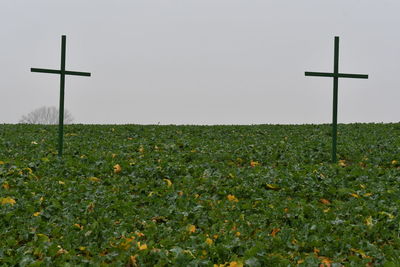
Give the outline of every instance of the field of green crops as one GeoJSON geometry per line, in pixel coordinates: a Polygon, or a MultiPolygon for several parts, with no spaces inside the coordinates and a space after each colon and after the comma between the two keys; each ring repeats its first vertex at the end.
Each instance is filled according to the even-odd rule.
{"type": "Polygon", "coordinates": [[[249,126],[150,126],[130,125],[124,126],[70,125],[65,127],[65,148],[63,161],[58,159],[56,151],[57,126],[0,125],[0,266],[232,266],[400,266],[400,124],[339,124],[338,164],[330,164],[331,127],[326,125],[280,126],[269,125],[249,126]]]}

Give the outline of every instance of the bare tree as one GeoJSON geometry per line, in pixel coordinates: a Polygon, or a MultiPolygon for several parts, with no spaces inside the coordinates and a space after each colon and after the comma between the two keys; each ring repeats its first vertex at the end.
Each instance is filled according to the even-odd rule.
{"type": "MultiPolygon", "coordinates": [[[[26,115],[22,116],[21,120],[19,121],[20,123],[31,124],[58,124],[59,122],[59,112],[57,108],[55,107],[47,107],[43,106],[43,107],[38,108],[26,115]]],[[[73,122],[73,118],[71,114],[68,110],[64,109],[64,124],[70,124],[73,122]]]]}

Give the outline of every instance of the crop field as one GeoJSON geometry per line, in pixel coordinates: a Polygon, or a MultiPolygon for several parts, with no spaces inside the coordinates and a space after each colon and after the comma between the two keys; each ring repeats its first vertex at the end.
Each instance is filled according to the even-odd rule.
{"type": "Polygon", "coordinates": [[[400,124],[349,124],[339,125],[337,165],[330,163],[331,129],[330,125],[302,125],[206,126],[68,125],[65,129],[65,148],[63,160],[57,158],[57,126],[21,125],[0,125],[0,266],[231,266],[400,266],[400,124]]]}

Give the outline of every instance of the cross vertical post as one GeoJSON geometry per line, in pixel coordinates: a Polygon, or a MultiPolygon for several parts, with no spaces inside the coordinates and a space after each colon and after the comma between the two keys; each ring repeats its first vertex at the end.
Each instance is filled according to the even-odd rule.
{"type": "Polygon", "coordinates": [[[338,85],[339,63],[339,37],[335,37],[334,50],[334,73],[335,75],[333,81],[334,82],[333,87],[333,111],[332,138],[332,162],[336,162],[337,160],[336,154],[337,140],[337,124],[338,102],[338,85]]]}
{"type": "Polygon", "coordinates": [[[337,124],[338,102],[338,84],[339,78],[353,78],[368,79],[368,75],[362,74],[353,74],[339,73],[339,37],[336,36],[334,46],[334,73],[316,72],[305,72],[305,76],[328,77],[333,77],[333,107],[332,130],[332,163],[337,163],[337,124]]]}
{"type": "Polygon", "coordinates": [[[60,93],[59,114],[59,126],[58,147],[58,154],[61,158],[62,157],[63,149],[63,139],[64,117],[64,106],[65,84],[65,76],[66,54],[66,36],[62,35],[61,54],[61,63],[60,84],[60,93]]]}
{"type": "Polygon", "coordinates": [[[31,72],[35,72],[55,74],[60,74],[60,91],[59,114],[58,147],[58,156],[61,158],[63,154],[63,139],[64,133],[63,135],[64,125],[64,107],[65,85],[65,76],[68,75],[85,76],[90,77],[92,73],[72,71],[67,71],[65,65],[66,67],[66,36],[62,34],[61,51],[61,63],[60,70],[46,69],[35,68],[31,68],[31,72]]]}

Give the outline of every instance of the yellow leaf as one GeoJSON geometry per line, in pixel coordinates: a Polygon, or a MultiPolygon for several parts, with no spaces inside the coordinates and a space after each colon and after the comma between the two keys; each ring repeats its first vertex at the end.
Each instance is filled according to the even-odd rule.
{"type": "Polygon", "coordinates": [[[205,242],[206,243],[209,245],[212,245],[213,244],[213,240],[209,238],[207,238],[205,242]]]}
{"type": "Polygon", "coordinates": [[[8,204],[13,205],[17,202],[12,198],[8,197],[4,198],[1,198],[1,204],[4,205],[8,204]]]}
{"type": "Polygon", "coordinates": [[[32,215],[35,217],[39,216],[41,213],[42,212],[36,212],[32,215]]]}
{"type": "Polygon", "coordinates": [[[122,169],[120,165],[118,164],[117,164],[113,166],[114,172],[115,173],[117,174],[121,172],[122,169]]]}
{"type": "Polygon", "coordinates": [[[277,233],[281,231],[279,228],[274,228],[271,233],[271,236],[274,237],[275,237],[277,233]]]}
{"type": "Polygon", "coordinates": [[[351,197],[352,196],[356,198],[360,198],[360,196],[359,195],[355,193],[351,193],[351,197]]]}
{"type": "Polygon", "coordinates": [[[144,250],[148,249],[147,245],[146,244],[142,244],[139,242],[137,243],[139,250],[144,250]]]}
{"type": "Polygon", "coordinates": [[[297,261],[297,265],[298,264],[304,263],[305,260],[303,259],[301,259],[297,261]]]}
{"type": "Polygon", "coordinates": [[[87,247],[81,246],[80,245],[79,250],[83,251],[87,249],[85,248],[87,247]]]}
{"type": "Polygon", "coordinates": [[[240,232],[236,232],[235,234],[238,238],[241,234],[240,232]]]}
{"type": "Polygon", "coordinates": [[[4,182],[2,186],[5,190],[9,190],[10,186],[9,186],[8,182],[4,182]]]}
{"type": "Polygon", "coordinates": [[[43,241],[50,241],[50,239],[47,235],[39,233],[36,235],[43,241]]]}
{"type": "Polygon", "coordinates": [[[31,144],[35,145],[39,144],[35,141],[32,141],[31,144]]]}
{"type": "Polygon", "coordinates": [[[230,262],[229,267],[243,267],[243,263],[235,261],[231,261],[233,262],[230,262]]]}
{"type": "Polygon", "coordinates": [[[189,254],[192,258],[196,258],[195,257],[191,251],[189,250],[183,250],[183,252],[189,254]]]}
{"type": "Polygon", "coordinates": [[[396,160],[394,160],[390,163],[393,165],[397,165],[398,163],[398,161],[396,160]]]}
{"type": "Polygon", "coordinates": [[[132,245],[132,241],[136,238],[133,236],[129,237],[128,237],[124,239],[124,241],[119,244],[119,247],[123,249],[128,250],[132,245]]]}
{"type": "Polygon", "coordinates": [[[56,254],[56,255],[67,254],[68,254],[68,251],[64,249],[59,246],[58,245],[59,249],[56,254]]]}
{"type": "Polygon", "coordinates": [[[371,193],[366,193],[362,196],[367,197],[374,195],[371,193]]]}
{"type": "Polygon", "coordinates": [[[112,156],[112,158],[114,158],[118,155],[114,153],[113,153],[112,156]]]}
{"type": "Polygon", "coordinates": [[[330,267],[333,262],[332,260],[326,257],[320,257],[321,261],[321,264],[325,264],[322,266],[326,266],[330,267]]]}
{"type": "Polygon", "coordinates": [[[0,165],[4,165],[6,163],[4,161],[0,161],[0,165]]]}
{"type": "Polygon", "coordinates": [[[384,215],[385,215],[389,217],[389,219],[394,219],[395,217],[395,216],[387,212],[383,211],[378,213],[384,215]]]}
{"type": "Polygon", "coordinates": [[[91,202],[87,207],[87,211],[89,212],[93,212],[95,207],[95,203],[91,202]]]}
{"type": "Polygon", "coordinates": [[[239,200],[233,195],[229,194],[227,197],[228,200],[234,202],[238,202],[239,200]]]}
{"type": "Polygon", "coordinates": [[[144,150],[143,146],[140,146],[139,148],[139,152],[142,153],[144,153],[144,150]]]}
{"type": "Polygon", "coordinates": [[[329,205],[331,202],[329,200],[325,199],[321,198],[323,199],[320,199],[320,201],[322,204],[329,205]]]}
{"type": "Polygon", "coordinates": [[[144,237],[145,235],[144,234],[140,232],[136,232],[135,234],[139,237],[144,237]]]}
{"type": "Polygon", "coordinates": [[[256,161],[251,161],[250,164],[251,167],[255,167],[259,165],[260,165],[260,163],[256,161]]]}
{"type": "Polygon", "coordinates": [[[369,225],[369,227],[373,226],[373,221],[372,216],[368,216],[370,217],[366,218],[365,222],[368,227],[369,225]]]}
{"type": "Polygon", "coordinates": [[[288,208],[284,208],[284,212],[287,213],[289,212],[289,209],[288,208]]]}
{"type": "Polygon", "coordinates": [[[78,224],[74,224],[75,227],[81,230],[83,230],[84,227],[82,225],[78,224]]]}
{"type": "Polygon", "coordinates": [[[362,258],[366,258],[368,257],[363,250],[359,249],[350,248],[352,249],[349,249],[353,252],[357,253],[357,254],[361,255],[362,258]]]}
{"type": "Polygon", "coordinates": [[[348,166],[347,165],[346,161],[344,160],[339,160],[338,164],[340,165],[338,166],[344,167],[348,166]]]}
{"type": "Polygon", "coordinates": [[[171,180],[164,178],[166,179],[163,179],[167,184],[168,187],[171,187],[172,185],[172,184],[171,180]]]}
{"type": "Polygon", "coordinates": [[[132,237],[127,237],[126,236],[125,241],[129,243],[130,242],[132,242],[135,238],[135,236],[130,236],[132,237]]]}
{"type": "Polygon", "coordinates": [[[100,182],[101,180],[99,178],[95,177],[90,177],[89,180],[93,182],[100,182]]]}
{"type": "Polygon", "coordinates": [[[189,233],[195,233],[196,231],[196,226],[194,225],[189,225],[187,229],[188,229],[189,233]]]}
{"type": "Polygon", "coordinates": [[[268,184],[266,185],[267,189],[273,190],[276,191],[281,189],[276,185],[270,184],[268,184]]]}
{"type": "Polygon", "coordinates": [[[133,255],[135,256],[130,256],[130,261],[131,265],[135,267],[138,266],[137,263],[137,259],[138,255],[133,255]]]}
{"type": "Polygon", "coordinates": [[[42,162],[46,162],[44,163],[49,162],[51,161],[46,157],[42,158],[41,157],[42,162]]]}
{"type": "Polygon", "coordinates": [[[65,185],[65,182],[61,181],[59,181],[57,182],[61,185],[65,185]]]}

